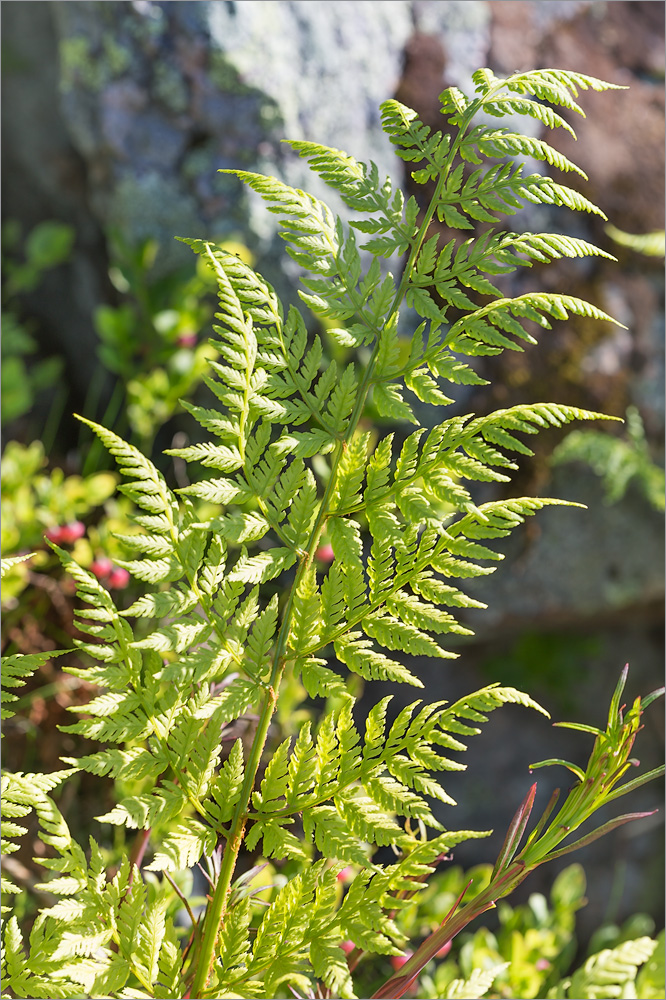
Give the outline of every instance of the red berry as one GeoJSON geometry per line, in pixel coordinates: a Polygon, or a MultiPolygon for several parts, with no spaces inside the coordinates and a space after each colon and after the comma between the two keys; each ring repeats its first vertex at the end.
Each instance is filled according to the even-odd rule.
{"type": "Polygon", "coordinates": [[[45,537],[49,540],[56,544],[60,544],[63,540],[62,533],[63,529],[59,526],[55,526],[48,528],[45,532],[45,537]]]}
{"type": "Polygon", "coordinates": [[[354,869],[350,866],[345,866],[337,875],[337,880],[343,882],[352,880],[354,876],[354,869]]]}
{"type": "Polygon", "coordinates": [[[80,521],[75,521],[67,524],[60,529],[60,537],[62,542],[69,545],[85,535],[85,525],[80,521]]]}
{"type": "Polygon", "coordinates": [[[330,544],[326,544],[321,546],[316,550],[315,555],[316,558],[325,563],[329,563],[333,561],[335,557],[334,550],[330,544]]]}
{"type": "Polygon", "coordinates": [[[404,955],[400,956],[391,956],[390,960],[393,968],[397,971],[405,965],[409,959],[413,956],[413,952],[407,951],[404,955]]]}
{"type": "Polygon", "coordinates": [[[128,571],[123,568],[114,568],[110,574],[107,582],[110,589],[123,589],[130,583],[130,575],[128,571]]]}
{"type": "Polygon", "coordinates": [[[356,946],[353,942],[349,940],[345,940],[340,943],[340,947],[345,954],[349,954],[353,951],[356,946]]]}
{"type": "Polygon", "coordinates": [[[92,573],[99,579],[103,579],[109,576],[114,569],[112,561],[106,557],[100,557],[91,564],[90,568],[92,573]]]}
{"type": "Polygon", "coordinates": [[[197,337],[195,333],[191,332],[184,332],[179,335],[176,341],[177,346],[183,348],[190,348],[194,347],[197,341],[197,337]]]}

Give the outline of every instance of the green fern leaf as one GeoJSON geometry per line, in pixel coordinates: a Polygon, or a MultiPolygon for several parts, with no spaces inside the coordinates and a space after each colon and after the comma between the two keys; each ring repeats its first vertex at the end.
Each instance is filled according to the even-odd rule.
{"type": "Polygon", "coordinates": [[[344,688],[344,682],[338,674],[325,666],[325,661],[313,657],[309,657],[302,662],[301,669],[301,680],[310,697],[327,696],[341,693],[344,688]]]}
{"type": "Polygon", "coordinates": [[[214,504],[228,505],[233,502],[240,503],[251,498],[252,494],[247,488],[228,479],[221,478],[213,480],[202,481],[180,489],[179,493],[194,496],[214,504]]]}
{"type": "Polygon", "coordinates": [[[393,819],[370,797],[361,795],[354,791],[347,791],[334,799],[338,813],[348,827],[360,840],[381,846],[401,846],[409,843],[409,838],[401,829],[398,823],[393,819]]]}
{"type": "Polygon", "coordinates": [[[165,823],[181,814],[187,803],[185,792],[172,782],[165,781],[159,789],[153,792],[132,796],[126,796],[110,811],[97,817],[98,821],[126,827],[130,829],[147,829],[156,824],[158,817],[161,822],[165,823]]]}
{"type": "Polygon", "coordinates": [[[357,837],[351,832],[345,820],[341,818],[334,806],[322,805],[310,809],[305,812],[303,818],[303,826],[306,842],[311,842],[314,838],[314,843],[323,856],[368,867],[370,863],[366,854],[359,844],[357,837]]]}
{"type": "MultiPolygon", "coordinates": [[[[303,576],[296,590],[293,608],[293,625],[288,642],[296,657],[309,647],[318,643],[321,627],[321,600],[317,585],[316,572],[314,567],[311,563],[303,576]]],[[[310,675],[314,678],[317,671],[317,664],[308,664],[313,670],[310,675]]],[[[323,673],[322,679],[327,675],[323,673]]]]}
{"type": "Polygon", "coordinates": [[[180,653],[185,651],[195,644],[204,642],[210,635],[213,627],[206,622],[194,622],[190,624],[177,624],[166,626],[157,630],[144,639],[136,641],[132,644],[134,648],[151,649],[161,652],[171,652],[180,653]]]}
{"type": "Polygon", "coordinates": [[[548,712],[526,694],[511,687],[502,687],[497,684],[492,684],[473,693],[459,700],[446,709],[442,710],[437,723],[443,731],[463,735],[476,735],[481,731],[474,726],[470,726],[460,720],[482,723],[487,721],[486,713],[492,711],[503,704],[518,704],[534,709],[549,718],[548,712]]]}
{"type": "Polygon", "coordinates": [[[237,677],[230,681],[221,694],[212,697],[195,710],[195,716],[200,719],[210,718],[214,714],[220,723],[228,722],[243,715],[256,701],[257,695],[260,688],[256,680],[237,677]]]}
{"type": "Polygon", "coordinates": [[[407,683],[417,687],[423,687],[422,682],[409,671],[405,666],[398,662],[390,659],[383,654],[373,649],[372,641],[361,638],[360,632],[351,632],[344,637],[335,641],[335,651],[338,658],[352,671],[367,680],[391,680],[401,683],[407,683]]]}
{"type": "Polygon", "coordinates": [[[228,822],[231,818],[239,798],[244,774],[242,741],[238,739],[234,744],[227,759],[223,764],[219,772],[213,779],[210,786],[210,791],[213,801],[209,797],[205,804],[206,812],[218,826],[228,822]]]}
{"type": "Polygon", "coordinates": [[[127,609],[118,613],[123,617],[136,617],[159,618],[181,615],[185,615],[195,607],[198,601],[196,593],[192,591],[183,591],[176,588],[172,588],[168,590],[144,595],[138,599],[127,609]]]}
{"type": "Polygon", "coordinates": [[[394,591],[387,600],[386,605],[388,610],[403,621],[420,629],[428,629],[437,633],[452,633],[464,635],[472,634],[469,629],[459,624],[451,615],[432,604],[422,601],[414,594],[408,594],[403,591],[394,591]]]}
{"type": "Polygon", "coordinates": [[[0,579],[6,575],[16,566],[32,558],[35,553],[26,553],[21,555],[9,557],[3,557],[0,561],[0,579]]]}
{"type": "Polygon", "coordinates": [[[269,651],[272,647],[277,626],[278,610],[277,596],[274,596],[256,620],[248,637],[246,647],[246,654],[244,664],[245,669],[249,674],[258,679],[265,675],[269,651]]]}
{"type": "Polygon", "coordinates": [[[493,984],[494,980],[506,970],[510,963],[499,963],[489,969],[474,969],[467,980],[455,979],[449,983],[443,995],[448,1000],[476,1000],[485,996],[493,984]]]}
{"type": "MultiPolygon", "coordinates": [[[[3,688],[10,687],[18,687],[38,669],[50,661],[64,654],[68,650],[55,650],[44,653],[22,654],[13,654],[2,658],[2,678],[3,688]]],[[[0,697],[3,704],[18,700],[17,696],[5,690],[1,690],[0,697]]],[[[3,707],[1,716],[3,720],[14,716],[14,712],[10,709],[3,707]]]]}
{"type": "Polygon", "coordinates": [[[263,583],[277,578],[283,570],[287,569],[296,562],[297,555],[291,548],[273,548],[256,556],[248,556],[244,548],[230,575],[230,579],[252,584],[263,583]]]}
{"type": "Polygon", "coordinates": [[[148,778],[155,780],[170,764],[167,755],[160,752],[152,752],[141,746],[135,746],[124,750],[113,748],[77,758],[62,757],[63,762],[100,776],[107,774],[115,778],[122,777],[128,780],[148,778]]]}
{"type": "Polygon", "coordinates": [[[650,959],[656,946],[656,942],[646,937],[624,942],[612,949],[606,949],[590,957],[579,970],[574,973],[567,991],[568,996],[574,997],[578,995],[596,1000],[623,995],[628,984],[635,981],[638,967],[650,959]]]}
{"type": "Polygon", "coordinates": [[[214,831],[195,820],[189,820],[187,824],[180,824],[164,837],[153,861],[145,869],[149,871],[177,871],[193,867],[204,855],[211,855],[217,844],[217,835],[214,831]]]}
{"type": "Polygon", "coordinates": [[[163,477],[155,467],[139,450],[128,444],[112,432],[83,417],[77,417],[95,432],[108,450],[117,460],[121,473],[127,477],[135,477],[133,482],[119,488],[124,492],[139,506],[153,514],[161,514],[171,518],[177,513],[177,501],[167,486],[163,477]]]}
{"type": "Polygon", "coordinates": [[[289,782],[288,774],[289,752],[291,741],[291,736],[280,744],[273,754],[267,768],[261,784],[261,791],[253,793],[252,802],[258,810],[269,813],[282,807],[282,800],[286,794],[289,782]]]}
{"type": "Polygon", "coordinates": [[[376,612],[362,619],[361,625],[366,635],[377,640],[383,647],[394,650],[401,650],[412,655],[421,655],[438,657],[442,658],[448,656],[435,641],[417,627],[386,614],[376,612]]]}
{"type": "Polygon", "coordinates": [[[663,992],[666,979],[664,967],[664,930],[656,938],[656,946],[651,957],[639,971],[636,980],[636,991],[638,996],[647,1000],[659,1000],[660,993],[663,992]]]}

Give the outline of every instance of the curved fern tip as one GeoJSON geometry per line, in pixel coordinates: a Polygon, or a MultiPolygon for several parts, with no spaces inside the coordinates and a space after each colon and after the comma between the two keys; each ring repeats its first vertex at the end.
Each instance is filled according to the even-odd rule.
{"type": "Polygon", "coordinates": [[[82,423],[88,426],[92,429],[96,429],[102,426],[93,421],[77,413],[72,413],[73,417],[82,423]]]}

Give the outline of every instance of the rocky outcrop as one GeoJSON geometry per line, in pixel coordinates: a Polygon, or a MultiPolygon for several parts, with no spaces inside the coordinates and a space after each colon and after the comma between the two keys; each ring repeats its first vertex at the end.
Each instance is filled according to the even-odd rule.
{"type": "MultiPolygon", "coordinates": [[[[167,272],[188,256],[173,235],[232,237],[249,244],[266,274],[286,293],[293,284],[276,240],[274,220],[223,168],[239,168],[277,173],[290,183],[319,191],[316,179],[280,139],[312,137],[376,162],[382,172],[399,181],[402,168],[380,130],[378,104],[393,94],[437,122],[437,94],[450,83],[469,89],[471,71],[486,63],[500,72],[547,64],[584,70],[632,87],[628,92],[594,96],[593,114],[577,123],[579,139],[574,156],[590,174],[589,193],[621,229],[638,232],[657,227],[663,216],[663,88],[659,80],[662,3],[527,2],[467,0],[384,0],[363,4],[261,0],[163,3],[152,0],[57,0],[5,6],[4,207],[28,225],[49,216],[75,223],[78,249],[69,271],[58,276],[71,307],[67,316],[47,306],[49,294],[34,305],[49,319],[50,335],[72,358],[84,342],[95,353],[90,321],[91,305],[109,295],[104,276],[104,238],[115,228],[131,243],[151,236],[161,244],[156,266],[167,272]]],[[[651,350],[655,338],[644,332],[640,350],[651,350]]],[[[84,363],[71,374],[85,382],[89,367],[84,363]]]]}

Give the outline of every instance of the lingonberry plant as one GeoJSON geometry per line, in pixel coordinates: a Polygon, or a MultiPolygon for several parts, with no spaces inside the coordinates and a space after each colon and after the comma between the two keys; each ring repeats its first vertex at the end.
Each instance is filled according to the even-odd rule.
{"type": "MultiPolygon", "coordinates": [[[[206,241],[186,240],[217,276],[220,305],[210,385],[220,409],[183,404],[215,439],[169,452],[215,473],[173,492],[148,458],[110,431],[90,423],[129,480],[121,489],[137,504],[137,533],[122,538],[136,556],[122,565],[148,588],[130,607],[120,611],[105,584],[53,544],[78,587],[82,651],[94,665],[68,668],[102,689],[67,730],[107,745],[46,775],[6,774],[3,801],[9,838],[24,832],[14,820],[35,810],[49,854],[40,863],[54,875],[40,887],[55,903],[38,911],[26,948],[16,914],[4,924],[6,997],[269,998],[292,995],[353,998],[355,973],[368,954],[399,956],[407,943],[394,917],[416,901],[431,872],[454,845],[483,833],[445,829],[432,802],[454,804],[432,773],[463,768],[454,756],[495,708],[510,702],[543,711],[528,695],[496,683],[451,704],[414,702],[393,714],[386,696],[361,720],[355,706],[353,676],[424,686],[398,656],[451,657],[440,637],[467,632],[450,609],[477,607],[456,581],[488,572],[501,555],[488,545],[555,500],[524,498],[476,502],[472,482],[508,482],[513,452],[530,453],[519,435],[602,415],[551,403],[529,403],[481,416],[454,414],[426,429],[419,426],[409,394],[431,407],[450,407],[445,384],[485,384],[464,360],[536,343],[527,323],[545,327],[572,314],[612,322],[596,307],[569,295],[533,292],[505,298],[491,277],[556,258],[608,254],[569,235],[504,232],[497,222],[529,201],[602,214],[580,194],[540,173],[525,174],[525,156],[582,173],[546,142],[513,131],[519,115],[572,131],[550,104],[578,112],[577,91],[612,86],[580,74],[545,69],[500,79],[480,69],[473,99],[450,87],[440,96],[446,131],[433,134],[411,110],[392,100],[381,106],[384,130],[424,191],[423,204],[403,196],[369,166],[336,149],[300,141],[290,143],[357,216],[347,229],[321,200],[271,177],[237,171],[280,218],[287,251],[303,270],[301,298],[327,331],[312,337],[298,308],[284,309],[269,284],[241,260],[206,241]],[[50,793],[79,770],[116,779],[119,798],[99,821],[137,831],[133,853],[110,865],[107,847],[77,842],[50,793]],[[200,905],[188,895],[186,873],[205,858],[210,891],[200,905]],[[400,439],[368,424],[369,403],[382,418],[418,426],[400,439]],[[431,228],[436,218],[452,231],[485,227],[479,237],[443,241],[431,228]],[[413,309],[422,321],[407,342],[399,336],[399,310],[413,309]],[[275,877],[267,887],[255,856],[270,859],[275,877]],[[346,364],[324,361],[327,344],[347,354],[346,364]],[[393,846],[393,863],[379,863],[377,847],[393,846]],[[322,709],[296,708],[307,696],[322,709]],[[511,128],[491,123],[510,115],[511,128]]],[[[586,770],[570,764],[576,783],[558,810],[555,796],[522,846],[536,790],[519,807],[486,888],[455,904],[442,924],[374,995],[402,997],[431,957],[445,952],[453,936],[542,865],[634,817],[624,815],[572,841],[572,835],[597,809],[650,779],[651,773],[622,784],[644,703],[623,714],[620,680],[605,731],[592,730],[596,741],[586,770]]],[[[15,685],[43,660],[16,655],[7,659],[6,684],[15,685]]]]}

